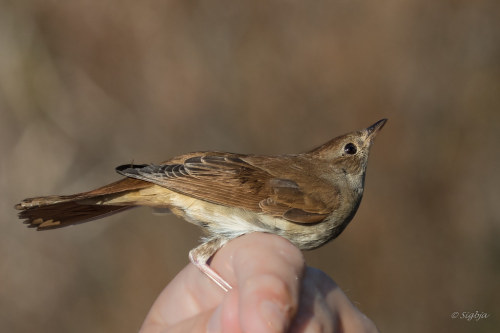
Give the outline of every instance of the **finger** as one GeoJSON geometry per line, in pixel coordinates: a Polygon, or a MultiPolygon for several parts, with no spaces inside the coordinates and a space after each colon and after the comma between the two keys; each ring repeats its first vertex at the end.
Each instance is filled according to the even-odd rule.
{"type": "Polygon", "coordinates": [[[203,332],[203,333],[208,332],[207,329],[208,324],[214,315],[216,310],[210,310],[198,314],[194,316],[175,323],[176,324],[170,325],[166,325],[162,323],[154,323],[150,322],[143,325],[139,333],[161,333],[165,332],[172,333],[181,333],[190,332],[194,333],[203,332]]]}
{"type": "Polygon", "coordinates": [[[143,324],[143,327],[169,327],[199,314],[215,308],[223,299],[224,293],[201,273],[194,265],[189,264],[174,278],[160,294],[151,308],[143,324]]]}
{"type": "MultiPolygon", "coordinates": [[[[246,332],[282,332],[289,326],[290,322],[297,310],[299,295],[300,280],[304,266],[304,259],[301,252],[297,248],[284,238],[274,235],[262,233],[253,233],[238,238],[230,242],[220,250],[220,257],[228,256],[232,258],[231,263],[233,270],[233,286],[239,294],[239,319],[242,330],[246,332]]],[[[213,264],[216,269],[218,264],[216,254],[213,264]]]]}
{"type": "Polygon", "coordinates": [[[377,332],[375,324],[356,308],[334,281],[323,272],[315,268],[307,267],[302,280],[302,284],[300,296],[300,305],[298,313],[293,322],[291,333],[316,332],[373,333],[377,332]]]}
{"type": "Polygon", "coordinates": [[[335,328],[337,321],[335,309],[331,309],[325,298],[329,291],[336,287],[331,279],[325,276],[332,284],[328,286],[330,288],[326,290],[327,284],[320,280],[324,278],[319,270],[307,266],[302,281],[300,296],[299,310],[292,323],[290,333],[317,332],[339,332],[335,328]]]}
{"type": "Polygon", "coordinates": [[[177,332],[206,333],[242,333],[239,327],[238,306],[238,298],[237,293],[231,293],[225,297],[223,302],[218,306],[212,309],[198,313],[192,316],[173,323],[167,323],[163,321],[158,321],[150,320],[145,322],[141,328],[140,333],[155,333],[166,332],[173,333],[177,332]]]}
{"type": "Polygon", "coordinates": [[[320,292],[324,294],[326,303],[331,311],[335,314],[335,328],[334,332],[357,333],[357,332],[368,333],[376,333],[378,331],[374,323],[353,304],[345,294],[338,286],[338,285],[325,274],[322,271],[316,270],[315,277],[319,287],[320,292]]]}

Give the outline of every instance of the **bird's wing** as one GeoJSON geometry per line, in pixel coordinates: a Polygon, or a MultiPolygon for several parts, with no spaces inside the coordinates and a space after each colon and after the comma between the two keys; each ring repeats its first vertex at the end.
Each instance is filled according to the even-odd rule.
{"type": "Polygon", "coordinates": [[[159,165],[125,165],[117,167],[117,172],[128,177],[139,179],[165,187],[173,191],[205,201],[226,206],[234,206],[252,211],[265,213],[299,223],[314,223],[322,221],[331,211],[324,202],[315,197],[314,193],[306,193],[300,185],[292,179],[282,178],[277,176],[267,169],[248,161],[245,155],[211,152],[209,153],[195,153],[179,157],[159,165]]]}

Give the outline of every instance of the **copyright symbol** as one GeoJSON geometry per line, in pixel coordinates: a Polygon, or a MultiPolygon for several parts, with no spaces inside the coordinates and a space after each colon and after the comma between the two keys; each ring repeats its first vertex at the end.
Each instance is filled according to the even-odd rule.
{"type": "Polygon", "coordinates": [[[454,312],[451,314],[451,318],[455,319],[458,318],[459,314],[458,312],[454,312]]]}

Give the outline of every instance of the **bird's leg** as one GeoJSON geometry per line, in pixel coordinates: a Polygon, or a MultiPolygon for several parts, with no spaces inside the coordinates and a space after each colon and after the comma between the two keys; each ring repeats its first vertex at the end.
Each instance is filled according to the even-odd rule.
{"type": "Polygon", "coordinates": [[[227,282],[216,272],[206,263],[216,252],[219,249],[226,244],[228,240],[225,238],[221,238],[217,237],[213,238],[206,242],[193,249],[189,253],[189,258],[192,263],[214,282],[226,292],[232,289],[231,285],[227,282]]]}

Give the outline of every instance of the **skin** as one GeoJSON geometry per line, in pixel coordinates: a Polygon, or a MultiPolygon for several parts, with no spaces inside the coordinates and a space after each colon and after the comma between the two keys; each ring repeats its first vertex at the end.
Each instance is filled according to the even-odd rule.
{"type": "Polygon", "coordinates": [[[228,332],[232,333],[247,332],[293,332],[338,332],[349,333],[378,332],[373,322],[357,309],[332,279],[319,270],[306,266],[301,252],[287,240],[276,235],[261,233],[251,233],[232,240],[216,253],[210,265],[215,270],[232,285],[233,289],[226,293],[213,283],[192,264],[186,266],[161,293],[153,305],[142,326],[140,333],[179,332],[228,332]]]}

